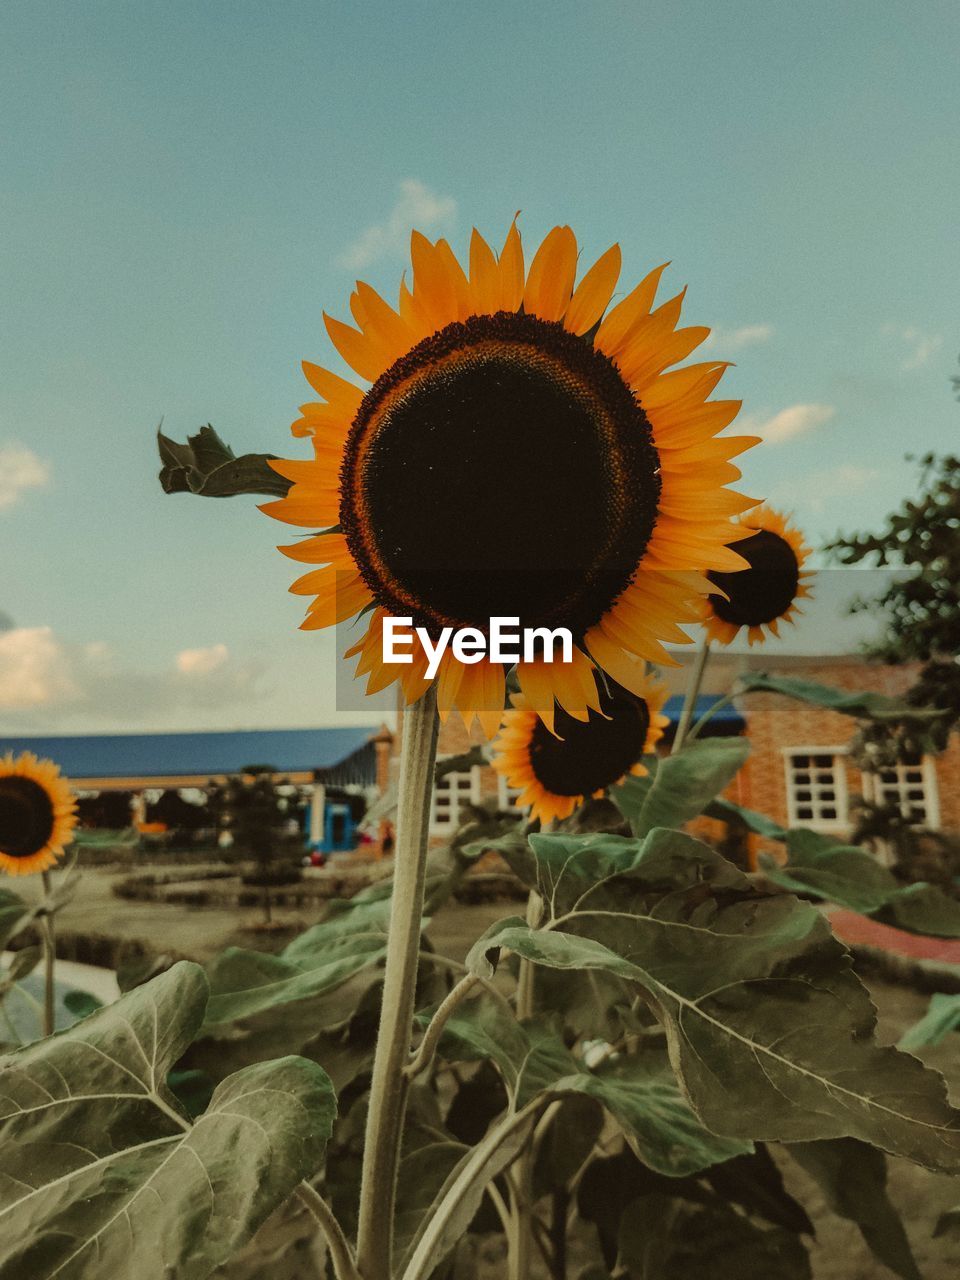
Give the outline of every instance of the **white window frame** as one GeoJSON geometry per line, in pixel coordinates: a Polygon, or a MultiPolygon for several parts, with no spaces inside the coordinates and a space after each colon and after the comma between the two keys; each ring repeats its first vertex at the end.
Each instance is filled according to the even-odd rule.
{"type": "MultiPolygon", "coordinates": [[[[447,821],[438,821],[436,812],[437,784],[432,788],[429,830],[432,835],[449,835],[457,829],[460,819],[460,802],[447,821]]],[[[455,779],[459,780],[469,778],[469,803],[479,804],[481,799],[481,779],[479,766],[472,766],[469,771],[455,771],[446,775],[441,781],[446,782],[455,779]]],[[[450,754],[437,757],[437,763],[450,758],[450,754]]]]}
{"type": "MultiPolygon", "coordinates": [[[[885,771],[895,771],[897,775],[896,789],[900,797],[900,811],[905,817],[904,808],[909,805],[909,801],[904,799],[902,794],[907,788],[902,777],[902,770],[913,768],[919,768],[921,772],[921,783],[924,794],[923,802],[926,813],[926,821],[910,824],[913,830],[939,830],[940,822],[938,783],[934,757],[928,754],[923,754],[918,766],[903,762],[898,762],[885,771]]],[[[884,803],[886,786],[873,772],[863,772],[863,795],[868,802],[876,804],[884,803]]]]}
{"type": "MultiPolygon", "coordinates": [[[[781,748],[783,757],[787,799],[788,827],[803,826],[815,831],[826,832],[844,831],[849,829],[849,787],[846,764],[846,758],[849,754],[849,747],[837,745],[813,746],[800,745],[781,748]],[[815,801],[811,801],[810,805],[798,803],[795,792],[797,787],[794,778],[793,758],[800,755],[832,757],[833,788],[836,800],[834,807],[838,813],[836,819],[800,818],[797,810],[802,807],[815,807],[815,801]]],[[[811,781],[810,790],[816,789],[811,781]]]]}

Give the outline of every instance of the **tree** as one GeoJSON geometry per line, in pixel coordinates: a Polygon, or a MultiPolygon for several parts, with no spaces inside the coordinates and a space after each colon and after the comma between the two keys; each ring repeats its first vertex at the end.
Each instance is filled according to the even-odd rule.
{"type": "Polygon", "coordinates": [[[271,886],[291,882],[299,877],[298,859],[303,845],[298,816],[300,804],[296,797],[289,794],[289,784],[277,778],[275,767],[268,765],[251,765],[211,789],[210,806],[221,832],[228,833],[232,840],[227,845],[231,856],[255,861],[255,872],[244,877],[245,882],[261,887],[265,924],[271,923],[271,886]]]}

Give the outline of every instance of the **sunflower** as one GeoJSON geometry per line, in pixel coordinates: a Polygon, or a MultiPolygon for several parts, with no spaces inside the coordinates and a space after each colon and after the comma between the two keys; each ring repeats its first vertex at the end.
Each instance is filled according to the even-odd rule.
{"type": "MultiPolygon", "coordinates": [[[[556,704],[578,721],[598,708],[594,666],[626,686],[638,658],[671,663],[662,642],[689,642],[679,625],[699,619],[708,570],[734,571],[745,563],[728,545],[740,536],[732,518],[756,503],[724,487],[741,474],[731,461],[757,438],[717,438],[739,410],[739,401],[708,401],[727,366],[716,359],[670,371],[708,337],[707,327],[677,328],[684,293],[654,307],[662,265],[608,311],[620,271],[620,248],[614,244],[576,284],[578,247],[570,227],[553,228],[527,268],[515,219],[498,257],[475,230],[465,271],[446,241],[411,235],[412,287],[402,281],[396,308],[361,281],[349,300],[355,327],[324,315],[327,331],[340,356],[370,386],[363,388],[309,362],[302,367],[319,400],[303,406],[292,434],[312,437],[312,459],[271,463],[292,485],[286,496],[260,508],[280,521],[322,531],[280,551],[312,567],[290,590],[312,598],[303,629],[324,628],[366,612],[366,631],[349,652],[372,694],[399,679],[408,704],[425,691],[427,659],[419,645],[409,666],[382,663],[383,618],[409,616],[433,638],[445,627],[474,627],[486,634],[493,616],[518,618],[521,627],[569,628],[577,642],[572,663],[520,662],[517,675],[527,703],[552,728],[556,704]]],[[[441,718],[457,706],[469,726],[476,713],[488,737],[496,731],[504,703],[504,666],[487,659],[464,665],[448,649],[436,677],[441,718]]]]}
{"type": "Polygon", "coordinates": [[[493,746],[492,768],[507,779],[508,786],[522,790],[516,801],[517,807],[531,806],[531,817],[546,821],[566,818],[589,796],[597,797],[628,774],[643,776],[648,772],[639,759],[653,751],[669,721],[661,712],[667,691],[653,679],[638,673],[632,682],[633,692],[607,681],[599,686],[599,710],[591,710],[585,722],[571,717],[562,708],[557,712],[554,732],[550,732],[521,693],[512,697],[512,708],[505,713],[502,729],[493,746]]]}
{"type": "Polygon", "coordinates": [[[703,603],[703,622],[709,639],[728,645],[743,627],[747,627],[749,644],[762,643],[766,637],[764,629],[778,637],[780,621],[794,622],[797,600],[811,595],[805,580],[811,575],[802,568],[810,553],[799,530],[791,526],[783,515],[763,504],[741,517],[739,524],[747,536],[736,542],[736,551],[750,564],[747,570],[735,573],[712,571],[707,576],[723,594],[710,594],[703,603]]]}
{"type": "Polygon", "coordinates": [[[11,752],[0,759],[0,868],[13,875],[25,875],[46,870],[60,858],[76,824],[76,802],[68,784],[52,761],[25,752],[15,759],[11,752]]]}

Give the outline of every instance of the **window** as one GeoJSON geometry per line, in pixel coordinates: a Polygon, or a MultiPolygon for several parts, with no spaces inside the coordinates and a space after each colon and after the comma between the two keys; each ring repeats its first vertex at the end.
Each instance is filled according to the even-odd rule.
{"type": "Polygon", "coordinates": [[[523,793],[524,787],[517,788],[509,786],[506,778],[502,775],[498,775],[498,808],[501,810],[507,810],[515,808],[518,797],[523,793]]]}
{"type": "Polygon", "coordinates": [[[935,769],[931,758],[918,755],[873,774],[864,774],[864,793],[866,798],[876,804],[898,806],[901,813],[913,826],[935,828],[939,826],[938,802],[935,769]]]}
{"type": "Polygon", "coordinates": [[[433,833],[440,834],[453,832],[459,826],[462,819],[462,810],[467,803],[479,801],[479,771],[475,768],[468,771],[451,772],[444,775],[435,785],[432,800],[430,826],[433,833]]]}
{"type": "Polygon", "coordinates": [[[789,825],[805,825],[815,829],[833,829],[846,827],[848,819],[845,748],[822,748],[788,749],[785,754],[789,825]]]}

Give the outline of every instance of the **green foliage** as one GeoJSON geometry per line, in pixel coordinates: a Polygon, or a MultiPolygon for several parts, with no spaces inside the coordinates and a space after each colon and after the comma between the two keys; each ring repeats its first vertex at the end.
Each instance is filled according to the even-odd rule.
{"type": "Polygon", "coordinates": [[[610,791],[614,802],[629,822],[635,835],[643,836],[656,827],[678,827],[703,812],[706,805],[731,782],[749,755],[749,743],[745,738],[733,737],[691,742],[682,751],[659,760],[651,777],[630,777],[610,791]]]}
{"type": "MultiPolygon", "coordinates": [[[[463,1238],[529,1219],[551,1275],[561,1273],[568,1230],[593,1242],[597,1277],[806,1280],[811,1222],[780,1171],[791,1159],[815,1179],[832,1211],[855,1222],[876,1258],[904,1280],[916,1280],[916,1266],[885,1185],[884,1149],[936,1169],[960,1171],[960,1114],[949,1107],[940,1077],[906,1054],[874,1042],[874,1008],[820,911],[794,894],[839,902],[914,929],[958,937],[957,905],[929,886],[904,887],[865,853],[715,799],[745,760],[743,739],[697,740],[616,790],[618,831],[521,833],[517,825],[477,813],[428,867],[428,911],[439,908],[481,852],[496,847],[532,894],[528,912],[499,921],[467,955],[468,975],[436,961],[424,936],[412,1040],[427,1035],[402,1082],[409,1099],[400,1163],[394,1256],[396,1280],[447,1280],[463,1238]],[[713,849],[675,828],[702,813],[738,822],[786,845],[788,862],[748,877],[713,849]],[[520,1019],[514,978],[520,963],[528,986],[520,1019]]],[[[388,878],[331,909],[276,956],[230,947],[206,968],[179,964],[63,1033],[2,1059],[3,1122],[0,1280],[69,1275],[241,1280],[306,1280],[319,1274],[314,1225],[289,1198],[303,1176],[317,1181],[347,1235],[355,1229],[370,1073],[379,1019],[392,883],[388,878]]],[[[0,920],[19,928],[26,907],[10,896],[0,901],[0,920]]]]}
{"type": "Polygon", "coordinates": [[[814,682],[788,677],[778,677],[759,672],[746,672],[739,679],[739,687],[744,692],[770,692],[859,719],[893,723],[914,722],[929,724],[941,718],[944,714],[941,710],[873,692],[848,692],[814,682]]]}
{"type": "MultiPolygon", "coordinates": [[[[868,612],[884,621],[884,637],[872,648],[872,656],[886,662],[919,662],[924,664],[906,698],[916,706],[937,705],[947,714],[933,727],[934,746],[942,750],[952,729],[960,722],[960,667],[955,660],[960,644],[960,456],[927,454],[920,459],[919,496],[903,502],[899,510],[892,513],[879,533],[840,537],[827,548],[840,563],[888,566],[894,570],[885,588],[874,597],[859,599],[854,605],[854,612],[868,612]]],[[[874,734],[874,745],[883,745],[874,734]]]]}
{"type": "Polygon", "coordinates": [[[0,1240],[0,1275],[7,1279],[55,1274],[65,1277],[111,1276],[163,1280],[173,1271],[185,1280],[198,1280],[232,1255],[296,1186],[319,1169],[334,1113],[333,1089],[321,1068],[295,1057],[255,1065],[221,1083],[203,1115],[192,1126],[163,1081],[201,1025],[207,998],[207,984],[198,966],[182,963],[70,1029],[0,1059],[0,1196],[3,1230],[0,1240]]]}
{"type": "Polygon", "coordinates": [[[899,1048],[906,1051],[911,1051],[928,1046],[939,1045],[952,1031],[960,1030],[960,994],[935,993],[931,998],[927,1013],[905,1033],[899,1042],[899,1048]]]}
{"type": "Polygon", "coordinates": [[[835,903],[911,933],[948,938],[960,937],[960,903],[936,886],[921,882],[904,885],[876,857],[861,847],[837,843],[831,837],[803,828],[789,830],[760,814],[718,796],[704,811],[718,820],[740,822],[747,830],[785,844],[788,859],[784,864],[768,855],[760,855],[759,864],[766,879],[788,890],[835,903]]]}
{"type": "MultiPolygon", "coordinates": [[[[533,963],[559,969],[601,969],[636,984],[664,1024],[679,1081],[702,1122],[713,1131],[733,1138],[796,1141],[845,1136],[857,1137],[933,1169],[960,1172],[960,1114],[948,1104],[942,1079],[911,1057],[874,1043],[875,1009],[820,912],[788,895],[758,896],[749,880],[707,847],[676,831],[654,831],[632,850],[622,847],[622,870],[589,883],[582,875],[584,860],[571,858],[558,878],[557,851],[569,838],[539,836],[535,851],[557,842],[542,860],[551,870],[553,890],[544,927],[533,929],[510,921],[476,945],[467,962],[477,972],[491,977],[500,950],[508,950],[533,963]]],[[[583,847],[598,838],[581,837],[583,847]]]]}
{"type": "Polygon", "coordinates": [[[238,458],[208,423],[181,445],[158,431],[157,440],[162,466],[159,477],[164,492],[169,494],[185,492],[208,497],[228,497],[240,494],[262,494],[279,498],[287,493],[291,483],[269,467],[269,461],[277,456],[272,454],[247,454],[238,458]]]}

